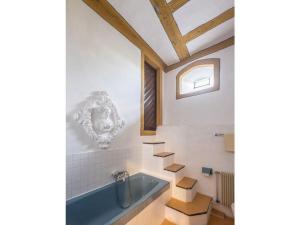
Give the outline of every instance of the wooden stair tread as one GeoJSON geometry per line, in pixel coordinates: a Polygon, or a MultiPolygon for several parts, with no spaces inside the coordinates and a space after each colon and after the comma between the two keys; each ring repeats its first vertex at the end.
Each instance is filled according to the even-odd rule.
{"type": "Polygon", "coordinates": [[[207,196],[197,193],[195,197],[192,202],[184,202],[174,198],[170,198],[172,199],[165,205],[184,214],[189,216],[193,216],[198,215],[205,214],[208,212],[210,204],[212,200],[212,198],[208,196],[207,196]]]}
{"type": "Polygon", "coordinates": [[[143,142],[143,144],[154,144],[152,145],[159,144],[165,144],[165,142],[163,141],[154,141],[152,142],[143,142]]]}
{"type": "Polygon", "coordinates": [[[234,225],[234,219],[226,216],[224,217],[226,218],[222,219],[213,215],[211,215],[209,219],[208,225],[234,225]]]}
{"type": "Polygon", "coordinates": [[[185,165],[177,164],[175,163],[163,169],[171,172],[177,172],[183,168],[185,167],[185,165]]]}
{"type": "Polygon", "coordinates": [[[212,209],[211,211],[211,215],[212,215],[219,218],[224,219],[225,219],[225,214],[224,213],[219,211],[220,210],[212,209]]]}
{"type": "Polygon", "coordinates": [[[161,153],[154,154],[154,156],[159,157],[165,157],[175,154],[171,152],[159,152],[161,153]]]}
{"type": "Polygon", "coordinates": [[[176,224],[169,221],[170,220],[165,219],[162,223],[161,225],[176,225],[176,224]]]}
{"type": "Polygon", "coordinates": [[[185,177],[177,183],[176,186],[184,189],[192,189],[196,183],[197,181],[197,180],[192,178],[186,177],[185,177]]]}

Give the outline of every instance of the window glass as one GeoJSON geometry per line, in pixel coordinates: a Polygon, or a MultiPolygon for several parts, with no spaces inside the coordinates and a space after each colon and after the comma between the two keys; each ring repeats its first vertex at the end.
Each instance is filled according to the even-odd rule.
{"type": "Polygon", "coordinates": [[[191,70],[182,76],[181,80],[180,91],[181,94],[185,94],[190,93],[209,88],[213,87],[214,83],[214,75],[213,77],[214,71],[214,66],[213,64],[210,64],[206,65],[202,65],[195,68],[191,70]]]}

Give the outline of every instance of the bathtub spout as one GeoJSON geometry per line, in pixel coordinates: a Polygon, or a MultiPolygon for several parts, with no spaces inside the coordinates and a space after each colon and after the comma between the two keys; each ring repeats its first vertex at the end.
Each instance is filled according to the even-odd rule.
{"type": "Polygon", "coordinates": [[[121,170],[123,171],[116,171],[112,173],[112,175],[116,181],[118,181],[122,180],[124,182],[126,179],[127,178],[129,177],[129,172],[125,170],[121,170]]]}

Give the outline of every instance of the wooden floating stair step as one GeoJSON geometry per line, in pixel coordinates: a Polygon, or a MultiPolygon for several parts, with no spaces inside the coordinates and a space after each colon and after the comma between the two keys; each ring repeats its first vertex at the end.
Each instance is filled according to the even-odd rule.
{"type": "Polygon", "coordinates": [[[165,157],[175,154],[171,152],[159,152],[161,153],[154,154],[154,156],[159,157],[165,157]]]}
{"type": "Polygon", "coordinates": [[[178,211],[188,216],[192,216],[205,214],[208,212],[210,204],[212,200],[212,198],[208,196],[197,193],[195,197],[192,202],[184,202],[174,198],[170,198],[172,199],[166,204],[166,206],[178,211]]]}
{"type": "Polygon", "coordinates": [[[143,142],[143,144],[148,144],[152,145],[159,144],[165,144],[165,142],[163,141],[152,141],[150,142],[143,142]]]}
{"type": "Polygon", "coordinates": [[[171,172],[177,172],[185,167],[185,165],[177,164],[175,164],[175,163],[163,169],[171,172]]]}
{"type": "Polygon", "coordinates": [[[176,224],[169,221],[170,220],[165,219],[162,223],[161,225],[176,225],[176,224]]]}
{"type": "MultiPolygon", "coordinates": [[[[224,218],[220,218],[220,217],[213,214],[211,214],[209,220],[208,225],[234,225],[234,219],[226,216],[224,214],[224,218]]],[[[214,210],[213,208],[212,211],[214,210]]]]}
{"type": "Polygon", "coordinates": [[[223,219],[225,219],[225,214],[224,213],[217,210],[216,209],[212,209],[211,212],[211,216],[213,216],[223,219]]]}
{"type": "Polygon", "coordinates": [[[177,183],[176,186],[184,189],[192,189],[196,183],[197,181],[197,180],[192,178],[186,177],[185,177],[177,183]]]}

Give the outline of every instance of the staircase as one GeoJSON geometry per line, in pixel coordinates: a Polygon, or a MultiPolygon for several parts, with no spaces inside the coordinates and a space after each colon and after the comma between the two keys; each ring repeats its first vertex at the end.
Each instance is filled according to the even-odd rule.
{"type": "Polygon", "coordinates": [[[212,198],[197,192],[197,180],[189,177],[185,176],[185,165],[175,163],[174,153],[165,151],[165,142],[143,142],[143,164],[145,172],[147,172],[162,178],[166,178],[171,181],[172,197],[165,205],[165,219],[161,225],[207,225],[212,205],[212,198]]]}

